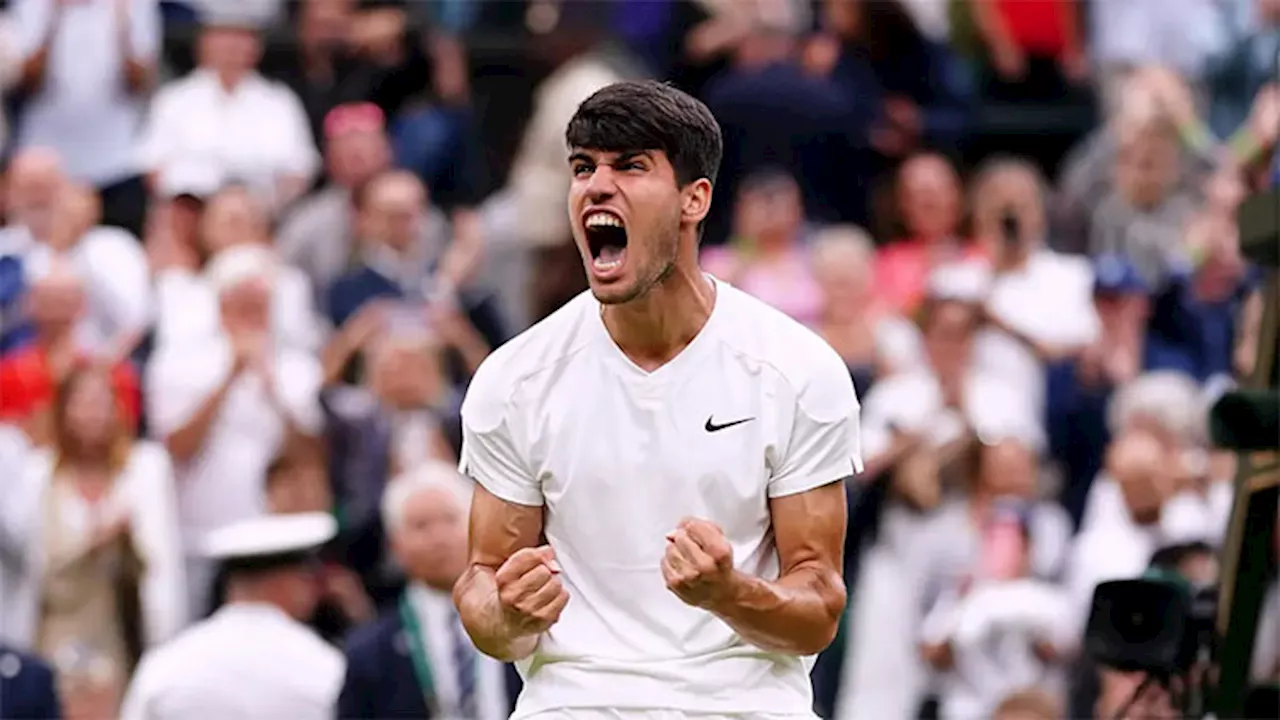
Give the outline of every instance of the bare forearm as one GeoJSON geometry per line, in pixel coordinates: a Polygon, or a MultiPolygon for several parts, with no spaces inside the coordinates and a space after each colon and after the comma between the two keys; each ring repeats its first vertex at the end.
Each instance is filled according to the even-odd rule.
{"type": "Polygon", "coordinates": [[[499,601],[498,590],[493,569],[482,566],[472,565],[455,586],[453,596],[462,622],[477,649],[484,654],[503,662],[513,662],[531,655],[536,647],[538,639],[536,635],[519,635],[504,620],[499,601]]]}
{"type": "Polygon", "coordinates": [[[740,574],[736,583],[737,588],[724,602],[710,609],[749,643],[769,651],[798,655],[813,655],[826,648],[834,639],[845,607],[846,593],[842,579],[838,573],[814,566],[802,566],[796,568],[775,582],[740,574]]]}

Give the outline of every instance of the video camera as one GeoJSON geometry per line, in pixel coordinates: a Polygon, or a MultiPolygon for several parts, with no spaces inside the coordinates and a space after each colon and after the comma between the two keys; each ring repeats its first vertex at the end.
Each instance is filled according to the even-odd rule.
{"type": "Polygon", "coordinates": [[[1198,662],[1210,658],[1215,644],[1214,627],[1218,596],[1217,587],[1195,588],[1181,578],[1164,570],[1151,570],[1140,579],[1112,581],[1100,584],[1095,591],[1085,635],[1085,650],[1089,657],[1101,665],[1125,671],[1139,671],[1161,678],[1171,678],[1188,674],[1198,662]]]}

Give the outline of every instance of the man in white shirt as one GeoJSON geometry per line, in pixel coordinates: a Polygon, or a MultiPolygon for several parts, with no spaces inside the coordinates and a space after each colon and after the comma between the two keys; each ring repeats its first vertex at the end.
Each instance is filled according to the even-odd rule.
{"type": "Polygon", "coordinates": [[[199,717],[250,720],[326,720],[332,717],[345,666],[342,655],[302,623],[312,615],[318,601],[315,552],[336,535],[336,522],[328,514],[304,513],[300,514],[265,516],[225,527],[206,538],[203,549],[211,560],[222,562],[228,578],[228,603],[213,615],[143,657],[135,673],[121,709],[121,720],[162,720],[199,717]]]}
{"type": "Polygon", "coordinates": [[[833,639],[846,600],[841,568],[846,515],[843,481],[860,469],[857,398],[841,358],[819,338],[779,312],[700,271],[697,261],[700,226],[706,216],[723,147],[718,125],[704,104],[667,85],[648,81],[611,84],[584,101],[565,132],[572,176],[568,202],[571,225],[591,289],[489,357],[473,379],[463,406],[462,470],[478,482],[471,513],[471,565],[454,590],[463,621],[479,650],[499,659],[516,661],[526,683],[512,718],[671,716],[703,713],[757,718],[812,717],[811,658],[833,639]]]}
{"type": "Polygon", "coordinates": [[[478,653],[466,634],[450,596],[451,588],[467,567],[467,520],[473,487],[450,463],[430,459],[390,482],[382,499],[383,522],[393,551],[409,582],[395,609],[352,635],[347,644],[347,673],[338,706],[339,718],[424,717],[467,718],[471,720],[506,720],[511,709],[504,664],[478,653]]]}
{"type": "Polygon", "coordinates": [[[214,164],[222,177],[250,186],[274,212],[305,193],[320,163],[304,108],[296,95],[284,85],[264,78],[255,70],[263,50],[254,18],[235,14],[230,7],[222,14],[205,15],[197,49],[198,67],[187,76],[161,87],[153,100],[139,149],[142,164],[155,186],[157,175],[177,165],[214,164]]]}
{"type": "MultiPolygon", "coordinates": [[[[146,371],[147,405],[153,433],[164,440],[174,460],[179,490],[179,508],[188,551],[195,550],[203,535],[226,525],[266,512],[266,471],[292,442],[314,440],[320,433],[323,418],[318,398],[321,376],[318,359],[283,345],[270,330],[272,267],[253,247],[228,248],[212,260],[205,274],[219,300],[221,332],[207,339],[183,339],[158,348],[146,371]]],[[[188,555],[188,575],[193,615],[204,616],[211,586],[211,568],[200,554],[188,555]]]]}

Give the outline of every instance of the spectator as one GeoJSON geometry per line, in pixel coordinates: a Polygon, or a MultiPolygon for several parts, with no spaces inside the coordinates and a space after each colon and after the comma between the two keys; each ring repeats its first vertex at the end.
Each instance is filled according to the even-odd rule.
{"type": "Polygon", "coordinates": [[[743,178],[735,204],[734,236],[729,245],[707,248],[703,253],[703,267],[721,279],[755,296],[800,321],[812,324],[819,313],[820,291],[812,273],[810,253],[804,242],[804,209],[799,184],[785,172],[764,170],[743,178]]]}
{"type": "Polygon", "coordinates": [[[108,372],[93,367],[73,371],[61,385],[54,413],[52,447],[32,455],[18,473],[12,492],[25,538],[21,581],[8,597],[5,626],[13,643],[34,648],[59,666],[63,707],[76,715],[91,707],[95,713],[115,707],[143,648],[167,640],[185,625],[186,610],[173,481],[168,459],[162,448],[132,441],[108,372]]]}
{"type": "Polygon", "coordinates": [[[250,18],[205,16],[199,38],[198,67],[185,77],[162,87],[154,98],[139,150],[146,173],[152,174],[152,189],[157,187],[158,175],[189,164],[210,165],[221,179],[234,179],[250,187],[275,214],[309,189],[319,161],[302,106],[292,91],[261,76],[256,69],[262,51],[258,28],[250,18]]]}
{"type": "MultiPolygon", "coordinates": [[[[53,440],[52,413],[56,390],[78,364],[95,360],[76,342],[75,331],[83,317],[86,295],[82,279],[70,269],[62,265],[54,265],[49,272],[32,287],[27,302],[35,337],[30,345],[0,359],[0,384],[6,389],[0,395],[0,419],[23,426],[36,445],[43,445],[53,440]]],[[[124,420],[131,432],[136,426],[140,408],[138,376],[131,366],[121,361],[110,366],[110,373],[124,420]]]]}
{"type": "MultiPolygon", "coordinates": [[[[197,228],[200,257],[211,258],[230,248],[248,248],[272,266],[272,325],[280,342],[306,352],[317,352],[322,341],[319,317],[315,309],[312,289],[308,279],[300,270],[279,260],[272,246],[265,208],[244,186],[230,186],[220,190],[209,199],[202,210],[197,228]]],[[[216,334],[218,329],[217,301],[210,285],[208,262],[197,268],[177,266],[156,268],[156,280],[161,310],[157,321],[156,340],[161,345],[192,339],[200,340],[216,334]]]]}
{"type": "Polygon", "coordinates": [[[836,226],[821,230],[815,237],[812,249],[813,274],[822,294],[822,309],[814,328],[842,357],[849,369],[859,396],[865,398],[876,376],[893,374],[915,366],[920,354],[918,332],[908,321],[886,310],[875,302],[871,279],[873,251],[870,237],[861,228],[836,226]]]}
{"type": "Polygon", "coordinates": [[[360,348],[367,359],[364,385],[330,387],[321,398],[328,416],[327,431],[331,480],[345,522],[341,536],[346,558],[361,570],[366,586],[378,597],[389,585],[384,554],[386,537],[376,509],[387,480],[432,460],[455,461],[460,443],[459,411],[462,394],[451,386],[445,373],[444,354],[436,339],[427,335],[425,325],[416,332],[395,321],[396,308],[372,303],[358,321],[373,326],[373,336],[360,348]]]}
{"type": "MultiPolygon", "coordinates": [[[[373,179],[390,168],[391,150],[385,131],[385,119],[381,111],[373,104],[349,104],[334,108],[326,117],[324,128],[325,154],[328,182],[317,192],[301,200],[285,217],[277,234],[277,244],[283,260],[305,272],[310,279],[318,300],[323,300],[333,282],[352,268],[359,255],[356,241],[355,197],[373,179]]],[[[443,217],[433,212],[430,222],[423,223],[420,230],[424,235],[438,236],[447,231],[442,227],[443,217]]],[[[430,237],[423,237],[421,243],[428,244],[430,237]]]]}
{"type": "Polygon", "coordinates": [[[958,260],[981,257],[981,247],[959,236],[964,208],[961,183],[952,165],[942,156],[928,153],[915,156],[903,163],[897,174],[896,204],[903,234],[878,252],[875,264],[875,285],[880,301],[891,310],[910,316],[918,310],[931,272],[936,268],[958,260]]]}
{"type": "Polygon", "coordinates": [[[492,296],[470,291],[459,291],[441,276],[446,239],[439,236],[426,236],[422,228],[429,218],[427,192],[415,175],[402,171],[394,171],[377,177],[365,186],[357,199],[359,265],[330,286],[326,306],[329,320],[339,331],[365,303],[377,298],[391,298],[429,308],[428,312],[448,330],[459,327],[465,332],[448,334],[448,339],[466,345],[455,349],[462,353],[464,366],[474,365],[477,354],[485,354],[505,340],[505,329],[492,296]],[[465,326],[451,321],[457,313],[463,314],[488,347],[477,349],[465,326]]]}
{"type": "MultiPolygon", "coordinates": [[[[272,326],[271,266],[253,248],[229,248],[213,259],[206,275],[219,301],[221,332],[202,341],[190,340],[159,346],[147,370],[147,402],[153,432],[165,441],[175,463],[192,611],[196,617],[204,616],[212,583],[212,568],[198,555],[205,534],[231,523],[261,515],[267,507],[266,471],[291,442],[318,438],[323,418],[318,402],[321,370],[316,358],[281,343],[272,326]]],[[[312,453],[320,449],[310,442],[312,453]]]]}
{"type": "Polygon", "coordinates": [[[458,618],[450,595],[454,584],[466,568],[466,525],[471,493],[470,483],[459,475],[452,465],[431,460],[401,475],[388,486],[382,501],[383,521],[390,534],[391,547],[409,583],[394,610],[352,635],[347,645],[347,674],[338,704],[339,718],[391,717],[439,712],[448,716],[495,720],[508,717],[514,705],[515,694],[502,664],[476,652],[458,618]],[[408,657],[399,647],[401,640],[408,642],[408,657]],[[424,696],[434,702],[431,708],[424,705],[424,696]]]}
{"type": "Polygon", "coordinates": [[[1248,120],[1249,106],[1265,87],[1279,80],[1274,62],[1269,62],[1280,49],[1280,4],[1272,0],[1253,0],[1249,3],[1256,8],[1256,22],[1229,37],[1225,51],[1210,64],[1207,75],[1210,106],[1209,117],[1210,129],[1219,137],[1226,137],[1242,126],[1248,120]]]}
{"type": "Polygon", "coordinates": [[[1036,168],[1026,161],[994,158],[982,166],[972,185],[973,230],[991,263],[993,273],[985,310],[989,326],[976,338],[975,362],[983,369],[996,375],[1031,402],[1038,418],[1044,416],[1046,401],[1046,366],[1052,370],[1078,356],[1098,335],[1098,321],[1092,307],[1092,272],[1086,260],[1053,252],[1047,248],[1046,184],[1036,168]]]}
{"type": "Polygon", "coordinates": [[[330,515],[312,514],[266,516],[230,525],[207,539],[207,559],[222,563],[227,577],[228,604],[170,643],[146,653],[128,690],[120,716],[125,720],[157,719],[172,720],[205,714],[221,717],[287,718],[313,720],[332,717],[345,669],[341,653],[314,634],[303,622],[314,613],[320,595],[314,554],[335,535],[336,525],[330,515]]]}
{"type": "Polygon", "coordinates": [[[92,186],[102,197],[104,224],[121,227],[136,236],[141,233],[147,198],[135,149],[145,99],[154,81],[160,42],[159,0],[93,0],[68,4],[57,0],[20,0],[14,4],[14,20],[20,35],[24,62],[19,87],[22,99],[15,129],[19,148],[45,147],[54,150],[62,158],[68,175],[74,180],[92,186]]]}

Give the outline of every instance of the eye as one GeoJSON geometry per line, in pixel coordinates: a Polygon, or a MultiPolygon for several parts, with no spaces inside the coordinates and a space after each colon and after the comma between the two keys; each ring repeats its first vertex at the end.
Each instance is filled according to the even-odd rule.
{"type": "Polygon", "coordinates": [[[572,166],[571,171],[576,178],[590,173],[593,169],[590,165],[583,163],[577,163],[572,166]]]}
{"type": "Polygon", "coordinates": [[[630,172],[633,171],[638,172],[646,170],[644,166],[640,161],[629,161],[620,166],[621,170],[630,172]]]}

